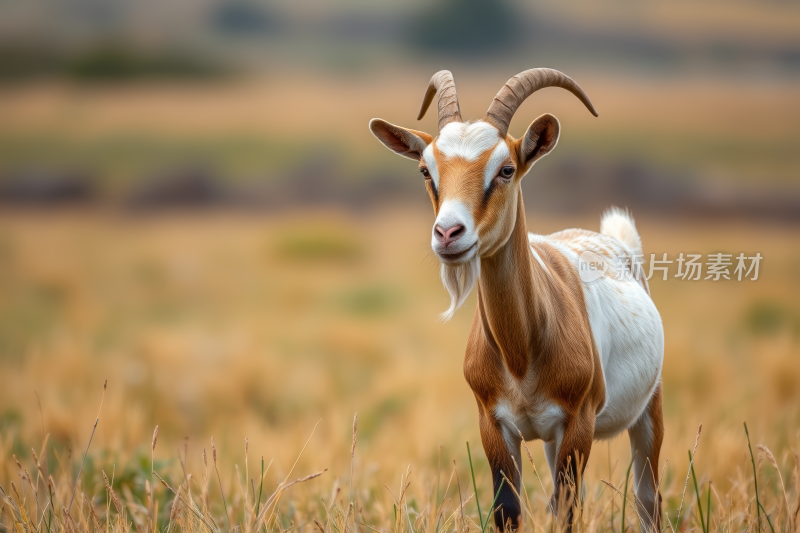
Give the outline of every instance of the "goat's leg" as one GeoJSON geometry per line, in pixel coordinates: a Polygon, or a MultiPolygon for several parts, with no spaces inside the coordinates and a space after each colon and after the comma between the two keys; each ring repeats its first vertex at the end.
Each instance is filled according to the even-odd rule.
{"type": "Polygon", "coordinates": [[[589,456],[593,440],[595,423],[595,410],[589,405],[583,405],[578,412],[566,420],[561,438],[557,445],[555,476],[555,490],[551,501],[553,509],[557,517],[559,512],[558,506],[562,503],[568,506],[566,513],[566,519],[567,531],[571,531],[573,522],[573,510],[580,495],[580,484],[589,456]]]}
{"type": "Polygon", "coordinates": [[[635,491],[637,498],[637,510],[642,531],[661,531],[661,497],[658,488],[659,455],[664,433],[662,413],[662,388],[660,383],[652,396],[645,410],[636,422],[628,431],[630,439],[632,456],[634,457],[633,472],[633,479],[635,491]]]}
{"type": "Polygon", "coordinates": [[[557,455],[558,449],[556,441],[544,441],[544,450],[546,458],[549,468],[554,488],[556,485],[557,476],[556,478],[557,466],[556,462],[557,460],[557,455]]]}
{"type": "Polygon", "coordinates": [[[521,463],[520,447],[521,443],[519,436],[509,431],[504,432],[503,427],[491,412],[485,412],[484,408],[479,404],[479,416],[481,440],[492,472],[494,490],[492,497],[497,496],[494,512],[494,519],[497,530],[501,532],[506,530],[507,525],[514,530],[520,528],[521,522],[521,503],[516,495],[520,493],[521,477],[518,467],[521,463]]]}

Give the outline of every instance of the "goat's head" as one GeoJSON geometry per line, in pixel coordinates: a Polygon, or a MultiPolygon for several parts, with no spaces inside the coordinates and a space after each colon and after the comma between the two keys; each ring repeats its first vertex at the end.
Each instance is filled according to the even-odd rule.
{"type": "Polygon", "coordinates": [[[521,138],[515,139],[506,133],[513,115],[526,98],[539,89],[555,86],[568,90],[580,99],[593,114],[597,114],[585,93],[571,78],[556,70],[540,68],[526,71],[511,78],[497,94],[483,119],[475,122],[463,122],[452,74],[448,71],[437,72],[431,79],[417,120],[424,116],[434,97],[438,93],[438,134],[434,137],[426,133],[397,126],[380,119],[370,121],[370,130],[390,150],[417,161],[433,205],[436,218],[432,230],[431,246],[442,263],[442,279],[451,296],[451,307],[442,315],[446,320],[465,300],[478,276],[481,257],[491,256],[507,242],[514,228],[522,178],[538,159],[549,153],[557,145],[560,129],[559,121],[552,114],[545,114],[536,119],[521,138]]]}

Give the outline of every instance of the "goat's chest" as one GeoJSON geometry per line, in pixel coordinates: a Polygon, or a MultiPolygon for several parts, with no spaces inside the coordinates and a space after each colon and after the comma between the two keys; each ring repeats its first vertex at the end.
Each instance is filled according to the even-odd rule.
{"type": "Polygon", "coordinates": [[[494,418],[500,422],[507,437],[521,433],[526,440],[541,439],[547,441],[555,440],[565,421],[565,411],[556,400],[552,380],[547,377],[554,373],[550,365],[532,365],[530,353],[515,354],[527,359],[526,368],[521,376],[515,374],[503,355],[493,346],[485,341],[478,335],[473,335],[468,347],[464,365],[465,378],[481,404],[494,418]]]}
{"type": "Polygon", "coordinates": [[[498,369],[499,371],[492,377],[493,385],[491,393],[488,397],[481,394],[482,385],[486,383],[485,379],[475,380],[468,380],[475,393],[485,406],[503,426],[503,432],[507,437],[516,436],[520,431],[525,440],[541,439],[547,441],[556,440],[564,420],[564,409],[546,394],[546,387],[541,387],[540,378],[532,368],[521,378],[514,377],[507,369],[498,369]]]}
{"type": "Polygon", "coordinates": [[[520,432],[526,441],[538,439],[546,441],[552,441],[556,440],[561,431],[565,416],[564,409],[546,393],[546,387],[540,386],[542,376],[538,375],[534,370],[530,370],[523,379],[519,379],[507,373],[504,377],[502,391],[498,396],[493,408],[495,417],[503,426],[504,431],[516,435],[520,432]]]}

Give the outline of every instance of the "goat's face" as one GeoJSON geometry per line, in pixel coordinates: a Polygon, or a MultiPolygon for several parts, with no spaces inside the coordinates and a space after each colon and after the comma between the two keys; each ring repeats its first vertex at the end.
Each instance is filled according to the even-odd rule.
{"type": "Polygon", "coordinates": [[[483,120],[463,123],[452,74],[448,71],[439,71],[431,78],[418,118],[422,118],[438,92],[438,135],[434,137],[426,133],[397,126],[380,119],[370,121],[370,130],[390,150],[417,161],[434,208],[435,220],[431,232],[431,246],[442,263],[441,278],[451,297],[451,307],[442,315],[446,320],[462,305],[479,275],[481,258],[491,257],[508,241],[514,229],[519,204],[521,179],[538,159],[549,153],[557,144],[560,128],[557,118],[549,114],[542,115],[531,124],[523,137],[515,139],[507,134],[509,124],[516,110],[527,97],[541,88],[555,86],[570,90],[596,116],[590,100],[574,81],[562,73],[551,69],[530,69],[511,78],[496,95],[483,120]]]}
{"type": "Polygon", "coordinates": [[[477,257],[491,256],[507,242],[514,228],[520,191],[520,181],[536,160],[548,153],[555,147],[559,134],[559,123],[553,115],[545,114],[532,123],[525,135],[517,140],[508,135],[503,138],[497,128],[484,121],[447,123],[435,138],[422,132],[398,127],[379,119],[371,120],[370,127],[374,135],[386,146],[397,153],[417,160],[434,209],[435,221],[431,230],[431,247],[443,264],[456,265],[467,263],[477,257]]]}

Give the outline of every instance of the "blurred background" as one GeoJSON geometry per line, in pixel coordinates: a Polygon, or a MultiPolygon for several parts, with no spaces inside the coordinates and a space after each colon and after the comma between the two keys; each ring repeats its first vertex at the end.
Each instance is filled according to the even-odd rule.
{"type": "MultiPolygon", "coordinates": [[[[306,460],[309,468],[347,465],[353,412],[360,412],[358,474],[388,484],[411,463],[435,469],[439,444],[460,461],[467,438],[480,458],[476,407],[460,370],[476,296],[446,325],[436,321],[449,302],[428,244],[432,212],[417,166],[382,148],[366,128],[372,117],[435,133],[436,114],[414,121],[430,74],[443,68],[453,71],[464,117],[480,118],[505,80],[524,69],[546,66],[562,70],[582,85],[600,114],[595,119],[567,91],[545,89],[522,105],[509,132],[518,137],[539,114],[553,112],[563,124],[559,146],[523,182],[530,231],[547,233],[574,226],[597,230],[602,209],[614,204],[632,209],[648,254],[762,253],[758,281],[650,281],[666,330],[665,390],[667,482],[680,486],[698,424],[705,423],[698,455],[721,486],[745,460],[741,420],[783,460],[798,443],[800,401],[800,4],[791,1],[529,2],[514,0],[303,1],[209,0],[0,0],[0,481],[16,477],[10,454],[27,455],[46,432],[58,450],[84,449],[106,377],[109,387],[93,447],[120,464],[147,451],[153,426],[160,425],[165,457],[189,435],[191,464],[200,469],[200,447],[213,434],[224,455],[240,457],[244,437],[284,475],[315,423],[322,419],[306,460]]],[[[593,481],[630,456],[624,435],[589,464],[593,481]]],[[[345,466],[331,475],[347,479],[345,466]]],[[[534,456],[544,466],[540,445],[534,456]]]]}

